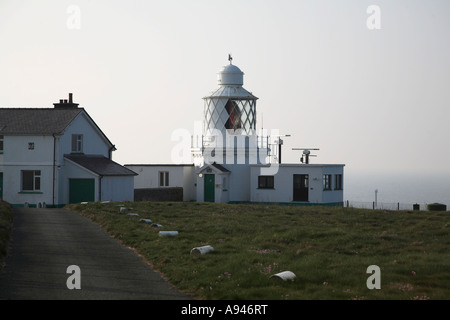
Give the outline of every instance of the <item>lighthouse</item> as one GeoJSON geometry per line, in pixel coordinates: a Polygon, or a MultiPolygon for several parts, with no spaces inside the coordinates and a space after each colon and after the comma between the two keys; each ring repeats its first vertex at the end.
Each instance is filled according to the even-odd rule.
{"type": "MultiPolygon", "coordinates": [[[[244,72],[234,64],[230,55],[229,62],[218,71],[216,88],[209,94],[203,97],[203,121],[196,122],[191,142],[192,164],[129,165],[133,171],[140,172],[135,181],[135,189],[150,188],[148,192],[158,191],[161,195],[167,192],[168,198],[172,197],[175,191],[170,191],[170,187],[183,188],[182,196],[185,201],[191,201],[225,203],[279,203],[299,205],[323,204],[343,206],[343,164],[295,163],[281,163],[281,151],[278,152],[278,159],[274,159],[273,146],[281,147],[279,130],[274,129],[257,132],[257,97],[244,88],[244,72]],[[277,142],[270,142],[272,137],[278,137],[277,142]]],[[[301,148],[309,156],[309,150],[301,148]]]]}
{"type": "Polygon", "coordinates": [[[248,201],[250,194],[250,166],[265,163],[268,153],[268,148],[261,143],[265,140],[257,136],[256,123],[257,114],[256,105],[258,98],[244,88],[244,72],[231,62],[233,57],[229,56],[229,63],[221,68],[217,74],[217,87],[208,95],[203,98],[204,104],[202,130],[201,135],[193,137],[192,154],[197,176],[197,199],[215,202],[242,201],[248,201]]]}
{"type": "Polygon", "coordinates": [[[257,164],[265,161],[268,149],[260,148],[261,144],[256,131],[256,103],[258,98],[244,88],[244,74],[239,67],[233,64],[231,55],[229,55],[229,63],[220,69],[217,75],[217,86],[215,90],[203,98],[204,102],[203,123],[201,139],[197,138],[192,150],[194,162],[197,166],[213,163],[227,165],[257,164]]]}

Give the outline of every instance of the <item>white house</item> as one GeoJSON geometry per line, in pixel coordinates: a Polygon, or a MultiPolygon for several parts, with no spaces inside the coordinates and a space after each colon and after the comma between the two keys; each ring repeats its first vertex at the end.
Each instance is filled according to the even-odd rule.
{"type": "Polygon", "coordinates": [[[72,94],[69,94],[69,100],[61,100],[51,108],[0,108],[0,197],[15,206],[62,206],[66,204],[87,201],[134,201],[134,177],[136,173],[112,161],[112,153],[115,147],[83,108],[72,102],[72,94]]]}
{"type": "MultiPolygon", "coordinates": [[[[176,166],[152,165],[151,168],[142,166],[135,170],[139,175],[135,181],[135,188],[155,187],[160,186],[164,178],[161,171],[182,186],[187,194],[195,191],[195,200],[203,202],[265,202],[274,203],[343,205],[343,164],[310,164],[308,160],[304,163],[292,164],[281,163],[281,136],[276,133],[258,135],[256,131],[256,103],[258,98],[243,88],[243,72],[233,64],[230,56],[230,64],[223,67],[218,74],[218,86],[210,94],[203,98],[204,102],[203,127],[202,132],[191,137],[191,153],[194,166],[193,178],[181,171],[176,166]],[[191,187],[193,179],[195,188],[191,187]]],[[[309,151],[305,150],[305,154],[309,160],[309,151]]],[[[126,166],[135,169],[131,164],[126,166]]]]}

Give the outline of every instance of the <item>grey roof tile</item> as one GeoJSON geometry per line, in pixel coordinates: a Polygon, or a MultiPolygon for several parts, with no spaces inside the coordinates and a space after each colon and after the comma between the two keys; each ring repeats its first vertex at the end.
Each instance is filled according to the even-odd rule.
{"type": "Polygon", "coordinates": [[[64,157],[93,172],[99,175],[104,176],[123,176],[138,175],[135,172],[101,155],[74,155],[64,155],[64,157]]]}
{"type": "Polygon", "coordinates": [[[221,165],[216,163],[217,162],[213,162],[211,165],[223,172],[229,172],[231,171],[227,169],[221,165]]]}
{"type": "Polygon", "coordinates": [[[17,134],[49,134],[47,135],[61,133],[79,113],[83,111],[83,108],[63,108],[59,109],[55,108],[0,108],[0,135],[17,134]]]}

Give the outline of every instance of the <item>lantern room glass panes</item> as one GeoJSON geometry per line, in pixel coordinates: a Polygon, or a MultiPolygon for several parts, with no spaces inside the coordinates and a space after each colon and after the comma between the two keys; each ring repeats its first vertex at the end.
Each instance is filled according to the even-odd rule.
{"type": "Polygon", "coordinates": [[[230,99],[225,106],[225,108],[228,114],[228,118],[226,123],[225,124],[225,128],[228,129],[234,129],[232,130],[240,129],[242,128],[241,117],[241,112],[237,102],[230,99]]]}
{"type": "Polygon", "coordinates": [[[226,100],[222,99],[207,99],[205,102],[205,118],[206,130],[210,132],[213,130],[218,130],[222,131],[223,129],[232,130],[242,130],[242,134],[249,134],[256,129],[256,100],[250,99],[247,100],[231,99],[226,100]]]}

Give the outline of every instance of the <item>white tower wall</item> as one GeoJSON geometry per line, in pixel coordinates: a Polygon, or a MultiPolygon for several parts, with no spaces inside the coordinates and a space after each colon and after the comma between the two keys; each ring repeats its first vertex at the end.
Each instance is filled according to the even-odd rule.
{"type": "Polygon", "coordinates": [[[236,164],[254,164],[261,163],[261,159],[265,160],[267,152],[264,148],[262,156],[258,156],[258,138],[256,132],[256,102],[258,98],[243,88],[243,77],[244,73],[237,67],[232,64],[230,58],[230,64],[222,68],[218,73],[218,87],[209,95],[204,98],[204,122],[201,145],[198,145],[198,139],[196,139],[197,144],[193,148],[193,157],[196,165],[202,165],[205,163],[216,163],[229,165],[236,164]],[[245,144],[242,143],[242,137],[246,138],[245,144]],[[237,145],[235,140],[238,140],[237,145]]]}

